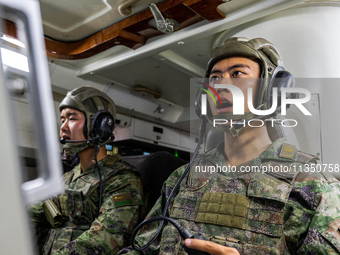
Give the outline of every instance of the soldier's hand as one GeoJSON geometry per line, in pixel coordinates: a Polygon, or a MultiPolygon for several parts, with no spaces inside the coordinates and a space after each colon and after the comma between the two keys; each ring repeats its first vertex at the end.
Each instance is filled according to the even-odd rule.
{"type": "Polygon", "coordinates": [[[208,241],[201,240],[197,239],[186,239],[185,241],[185,245],[189,248],[198,250],[202,251],[207,252],[213,255],[240,255],[240,253],[234,248],[227,247],[208,241]]]}

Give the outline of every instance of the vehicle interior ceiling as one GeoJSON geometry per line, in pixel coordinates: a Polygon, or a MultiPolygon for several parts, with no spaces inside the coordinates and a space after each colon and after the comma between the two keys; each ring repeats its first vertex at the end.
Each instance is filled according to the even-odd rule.
{"type": "MultiPolygon", "coordinates": [[[[340,0],[85,0],[37,0],[40,4],[43,32],[50,78],[54,104],[57,130],[61,127],[59,105],[68,91],[86,85],[94,87],[106,93],[115,102],[117,110],[115,135],[118,151],[126,162],[136,163],[147,187],[153,187],[150,205],[158,198],[160,186],[173,170],[189,161],[197,145],[200,122],[194,111],[194,100],[205,72],[211,50],[220,45],[229,37],[236,36],[253,38],[262,37],[276,45],[284,59],[285,67],[296,78],[300,78],[301,88],[308,88],[312,98],[304,105],[312,114],[311,118],[300,111],[287,113],[287,119],[299,120],[299,126],[288,134],[296,148],[319,157],[321,165],[335,165],[339,168],[339,151],[336,146],[340,140],[338,111],[340,104],[336,87],[339,83],[340,49],[340,0]],[[328,80],[331,86],[325,86],[325,78],[333,78],[328,80]]],[[[15,226],[20,231],[3,239],[9,249],[20,248],[25,251],[14,254],[26,254],[30,244],[29,231],[22,228],[27,222],[26,209],[22,206],[25,198],[28,204],[48,197],[63,186],[55,181],[60,179],[60,166],[38,153],[42,151],[54,151],[57,146],[39,146],[36,141],[52,141],[54,137],[40,134],[36,126],[43,127],[31,115],[36,112],[30,96],[28,77],[36,74],[28,70],[28,65],[39,70],[39,64],[22,58],[18,62],[25,62],[24,71],[5,65],[3,48],[29,57],[25,42],[31,31],[22,31],[28,28],[33,30],[39,23],[25,25],[19,17],[5,16],[1,22],[3,26],[0,38],[0,48],[4,81],[7,94],[0,92],[4,99],[10,98],[10,107],[1,107],[4,125],[3,169],[4,182],[2,196],[3,207],[12,210],[2,210],[4,229],[15,226]],[[22,181],[22,190],[27,191],[31,180],[36,187],[44,183],[44,192],[36,192],[23,197],[17,186],[22,181]],[[47,172],[45,165],[53,165],[57,171],[47,172]],[[52,172],[56,178],[51,182],[44,181],[50,179],[52,172]],[[21,246],[7,240],[20,240],[21,246]],[[21,174],[16,171],[21,165],[21,174]],[[13,131],[13,138],[7,135],[13,131]]],[[[211,148],[221,140],[221,132],[211,133],[217,129],[209,127],[199,153],[211,148]],[[213,142],[207,142],[209,136],[213,142]]],[[[58,144],[60,151],[48,158],[62,155],[62,145],[58,144]]],[[[340,181],[340,172],[331,172],[340,181]]],[[[270,136],[272,140],[279,134],[274,132],[270,136]]]]}
{"type": "MultiPolygon", "coordinates": [[[[190,78],[203,78],[210,52],[217,45],[232,31],[245,24],[274,13],[306,4],[311,1],[292,1],[232,0],[175,0],[167,1],[145,0],[88,0],[85,5],[82,0],[66,1],[39,0],[41,11],[45,42],[58,126],[60,125],[58,105],[67,92],[79,86],[90,85],[107,93],[115,102],[118,114],[117,119],[127,116],[144,120],[177,130],[198,135],[199,120],[195,116],[193,102],[197,90],[190,89],[190,78]],[[175,31],[166,33],[159,31],[149,5],[155,3],[163,18],[172,22],[175,31]]],[[[11,22],[6,21],[8,35],[16,36],[11,22]]]]}

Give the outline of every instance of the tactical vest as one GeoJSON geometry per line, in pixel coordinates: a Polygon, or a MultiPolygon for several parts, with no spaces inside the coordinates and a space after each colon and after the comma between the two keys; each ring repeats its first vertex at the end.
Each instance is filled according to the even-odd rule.
{"type": "MultiPolygon", "coordinates": [[[[42,253],[44,255],[53,254],[60,248],[79,237],[81,234],[90,229],[92,223],[99,215],[99,178],[95,169],[95,174],[82,175],[81,177],[74,176],[74,171],[64,176],[64,183],[65,189],[63,194],[52,199],[59,209],[62,215],[62,226],[54,227],[50,230],[48,238],[43,248],[42,253]]],[[[130,169],[132,167],[122,162],[117,162],[118,158],[110,157],[106,162],[104,167],[100,167],[102,176],[103,190],[105,190],[106,183],[105,182],[118,172],[123,170],[130,169]]]]}
{"type": "MultiPolygon", "coordinates": [[[[205,239],[225,246],[237,248],[241,254],[290,254],[285,244],[284,227],[284,220],[285,206],[292,188],[291,184],[303,166],[313,160],[317,159],[316,157],[296,150],[294,146],[288,145],[294,150],[289,153],[289,157],[294,156],[294,162],[284,157],[280,160],[253,161],[251,165],[258,165],[262,169],[272,166],[290,166],[290,172],[270,172],[264,173],[256,172],[241,174],[238,166],[238,172],[232,173],[221,172],[213,174],[192,174],[197,166],[203,166],[210,167],[214,165],[209,159],[209,155],[205,155],[194,162],[186,181],[184,180],[169,212],[170,216],[186,228],[193,234],[201,233],[205,239]]],[[[177,231],[171,224],[167,224],[162,233],[160,254],[186,254],[181,245],[182,241],[177,231]]]]}

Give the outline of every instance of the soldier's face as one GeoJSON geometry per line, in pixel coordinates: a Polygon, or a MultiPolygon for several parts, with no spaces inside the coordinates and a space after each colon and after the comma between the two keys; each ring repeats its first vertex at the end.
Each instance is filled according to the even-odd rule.
{"type": "Polygon", "coordinates": [[[60,128],[60,137],[65,139],[68,140],[85,140],[84,132],[85,116],[82,112],[75,109],[69,108],[64,108],[61,112],[61,120],[62,124],[60,128]]]}
{"type": "MultiPolygon", "coordinates": [[[[244,98],[244,112],[250,112],[248,105],[248,99],[247,92],[249,87],[253,88],[252,89],[253,94],[253,102],[255,102],[256,95],[258,90],[258,79],[255,78],[260,78],[260,65],[256,62],[250,59],[242,57],[231,57],[222,60],[216,63],[212,69],[209,78],[209,84],[213,87],[217,84],[230,84],[238,87],[243,92],[244,98]],[[244,79],[246,78],[253,78],[253,79],[244,79]]],[[[222,101],[222,106],[219,101],[220,100],[216,100],[217,106],[211,97],[207,97],[212,113],[214,116],[221,113],[226,113],[233,112],[233,98],[231,92],[227,89],[216,89],[222,101]]]]}

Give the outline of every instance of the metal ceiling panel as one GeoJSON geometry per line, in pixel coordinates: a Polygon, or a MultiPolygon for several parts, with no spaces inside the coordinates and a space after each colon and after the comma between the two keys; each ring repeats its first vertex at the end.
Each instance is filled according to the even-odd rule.
{"type": "Polygon", "coordinates": [[[114,69],[107,69],[105,68],[97,71],[94,75],[100,76],[117,83],[128,87],[132,90],[135,85],[143,85],[162,94],[161,98],[183,107],[188,107],[190,104],[189,99],[189,92],[190,76],[168,65],[163,61],[153,58],[148,58],[114,69]]]}
{"type": "MultiPolygon", "coordinates": [[[[56,1],[52,0],[39,0],[40,4],[42,16],[44,32],[45,35],[51,38],[62,41],[76,41],[84,38],[111,25],[128,18],[119,14],[118,7],[123,3],[127,0],[60,0],[56,1]]],[[[162,1],[160,0],[157,1],[153,0],[141,0],[131,6],[132,10],[131,16],[147,8],[150,3],[157,3],[162,1]]]]}

